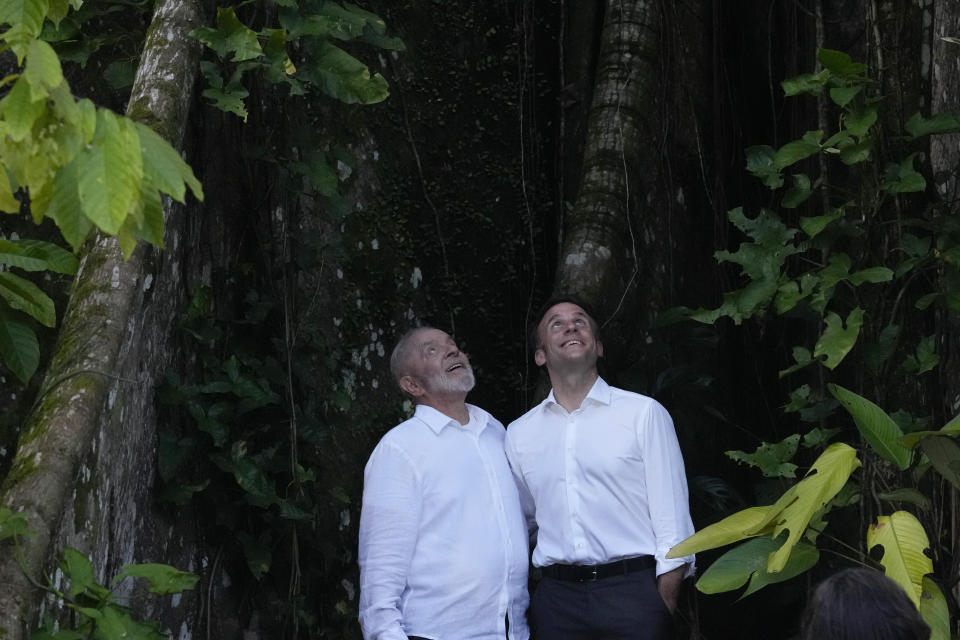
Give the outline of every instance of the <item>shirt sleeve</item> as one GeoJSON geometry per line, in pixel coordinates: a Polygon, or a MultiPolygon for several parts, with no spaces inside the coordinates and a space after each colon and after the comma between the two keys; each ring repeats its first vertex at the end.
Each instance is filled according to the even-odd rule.
{"type": "Polygon", "coordinates": [[[645,462],[647,496],[652,526],[656,540],[657,576],[687,564],[689,565],[686,575],[693,573],[694,555],[667,560],[666,555],[671,548],[694,533],[689,507],[688,491],[683,460],[672,419],[664,407],[655,401],[638,421],[638,434],[645,462]]]}
{"type": "Polygon", "coordinates": [[[359,616],[364,640],[408,640],[401,624],[400,602],[407,583],[407,575],[417,539],[418,525],[421,513],[421,493],[418,489],[419,479],[412,461],[397,447],[381,442],[373,452],[365,469],[359,536],[358,557],[360,568],[360,589],[359,616]]]}
{"type": "Polygon", "coordinates": [[[535,546],[538,527],[537,526],[535,502],[523,476],[519,461],[519,457],[508,429],[504,442],[505,453],[518,491],[520,501],[527,527],[531,549],[535,546]]]}

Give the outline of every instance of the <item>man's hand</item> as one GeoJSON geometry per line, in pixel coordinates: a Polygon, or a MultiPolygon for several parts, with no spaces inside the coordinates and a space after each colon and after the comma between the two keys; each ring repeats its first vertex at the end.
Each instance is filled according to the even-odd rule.
{"type": "Polygon", "coordinates": [[[657,579],[657,587],[660,595],[671,614],[675,612],[681,585],[687,568],[686,564],[675,569],[660,575],[657,579]]]}

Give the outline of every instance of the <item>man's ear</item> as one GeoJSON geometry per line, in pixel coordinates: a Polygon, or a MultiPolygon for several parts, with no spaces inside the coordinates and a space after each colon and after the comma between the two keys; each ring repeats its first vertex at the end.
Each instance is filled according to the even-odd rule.
{"type": "Polygon", "coordinates": [[[537,366],[543,366],[546,362],[546,356],[544,351],[542,347],[541,348],[537,348],[534,354],[534,360],[537,366]]]}
{"type": "Polygon", "coordinates": [[[422,384],[415,377],[408,375],[400,377],[399,384],[400,388],[411,396],[416,398],[423,394],[425,390],[422,384]]]}
{"type": "Polygon", "coordinates": [[[602,358],[604,354],[603,345],[601,342],[597,341],[597,350],[598,358],[602,358]]]}

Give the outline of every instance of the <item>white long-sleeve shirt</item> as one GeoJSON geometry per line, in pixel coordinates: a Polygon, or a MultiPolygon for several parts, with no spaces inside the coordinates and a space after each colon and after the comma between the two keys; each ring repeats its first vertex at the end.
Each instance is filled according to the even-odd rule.
{"type": "Polygon", "coordinates": [[[689,514],[688,495],[683,462],[672,420],[665,408],[651,398],[612,387],[599,377],[578,410],[569,413],[556,402],[552,391],[544,401],[508,426],[505,449],[519,490],[530,533],[537,537],[532,559],[533,565],[570,564],[596,565],[642,555],[655,556],[658,576],[693,560],[693,556],[666,560],[669,549],[695,532],[689,514]]]}
{"type": "Polygon", "coordinates": [[[378,444],[366,465],[359,535],[359,561],[361,572],[359,616],[365,640],[404,640],[410,635],[440,640],[503,640],[506,636],[505,616],[509,616],[509,640],[527,640],[529,633],[525,620],[527,605],[528,540],[517,490],[503,451],[504,426],[483,410],[468,404],[470,422],[465,426],[432,408],[419,404],[413,417],[389,431],[378,444]]]}

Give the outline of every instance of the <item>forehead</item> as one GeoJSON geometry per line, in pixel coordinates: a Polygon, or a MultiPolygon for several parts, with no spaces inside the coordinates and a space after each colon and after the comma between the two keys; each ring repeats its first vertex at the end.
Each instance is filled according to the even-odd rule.
{"type": "Polygon", "coordinates": [[[446,332],[436,329],[430,329],[424,329],[418,332],[413,338],[413,343],[418,349],[422,349],[432,345],[446,343],[453,340],[446,332]]]}
{"type": "Polygon", "coordinates": [[[575,317],[579,316],[584,318],[589,319],[588,314],[577,304],[570,302],[561,302],[549,308],[543,316],[538,326],[542,328],[554,318],[575,317]]]}

